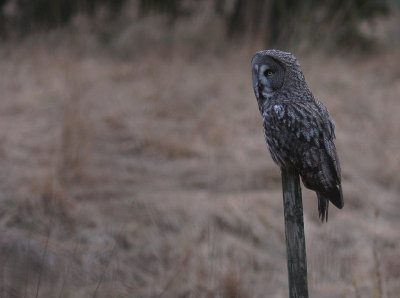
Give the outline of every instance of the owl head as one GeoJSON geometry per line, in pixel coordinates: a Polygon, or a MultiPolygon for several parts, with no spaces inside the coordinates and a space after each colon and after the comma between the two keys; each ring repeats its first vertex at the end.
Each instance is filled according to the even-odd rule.
{"type": "Polygon", "coordinates": [[[253,86],[256,97],[261,108],[264,104],[274,98],[281,100],[293,100],[309,93],[310,93],[300,66],[296,58],[290,53],[277,50],[265,50],[255,54],[252,59],[252,70],[253,86]]]}

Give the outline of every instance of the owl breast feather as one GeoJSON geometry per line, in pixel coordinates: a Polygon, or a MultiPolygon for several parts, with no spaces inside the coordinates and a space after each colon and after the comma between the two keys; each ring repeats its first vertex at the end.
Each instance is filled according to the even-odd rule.
{"type": "Polygon", "coordinates": [[[333,123],[326,111],[317,104],[313,102],[304,103],[300,102],[296,103],[272,103],[265,106],[262,114],[265,138],[273,160],[281,167],[287,167],[292,166],[299,154],[302,155],[306,153],[298,150],[307,151],[304,145],[308,145],[312,148],[320,148],[324,139],[330,139],[334,138],[334,130],[333,123]]]}

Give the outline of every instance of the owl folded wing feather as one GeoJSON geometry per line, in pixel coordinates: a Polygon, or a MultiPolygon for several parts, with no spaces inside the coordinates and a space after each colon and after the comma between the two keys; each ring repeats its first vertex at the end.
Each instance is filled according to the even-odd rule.
{"type": "Polygon", "coordinates": [[[319,208],[321,217],[327,216],[327,211],[328,207],[327,200],[332,202],[337,208],[343,208],[343,199],[341,187],[341,172],[335,146],[333,141],[335,137],[334,124],[326,108],[317,100],[313,101],[291,103],[287,108],[287,113],[291,127],[292,135],[291,162],[299,172],[303,182],[306,187],[316,191],[319,199],[319,208]]]}

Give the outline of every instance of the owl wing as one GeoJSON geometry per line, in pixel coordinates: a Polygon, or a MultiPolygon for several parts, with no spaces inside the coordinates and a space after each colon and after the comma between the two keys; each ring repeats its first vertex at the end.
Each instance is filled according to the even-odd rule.
{"type": "Polygon", "coordinates": [[[341,187],[341,170],[335,146],[333,141],[335,137],[335,128],[334,123],[330,116],[328,111],[324,105],[316,99],[310,101],[293,103],[287,108],[288,122],[291,126],[292,135],[295,139],[292,143],[294,147],[292,149],[291,161],[299,172],[306,187],[316,191],[319,199],[319,204],[326,204],[326,206],[320,206],[320,216],[324,217],[327,212],[327,200],[331,201],[336,207],[343,208],[343,197],[341,187]]]}

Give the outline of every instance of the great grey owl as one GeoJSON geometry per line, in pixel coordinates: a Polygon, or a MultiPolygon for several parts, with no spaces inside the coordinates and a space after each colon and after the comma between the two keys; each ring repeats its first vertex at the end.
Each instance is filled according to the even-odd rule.
{"type": "Polygon", "coordinates": [[[305,186],[310,189],[316,191],[318,199],[318,206],[319,216],[322,221],[327,220],[329,201],[341,209],[344,204],[341,183],[341,169],[333,140],[335,139],[334,123],[326,107],[317,99],[313,95],[308,87],[297,59],[290,53],[274,50],[265,50],[255,54],[252,60],[252,70],[253,86],[261,115],[262,115],[265,139],[273,160],[281,168],[295,168],[300,175],[305,186]]]}

